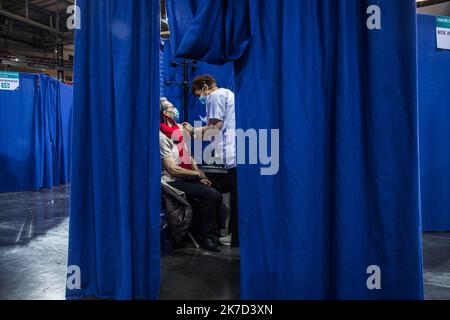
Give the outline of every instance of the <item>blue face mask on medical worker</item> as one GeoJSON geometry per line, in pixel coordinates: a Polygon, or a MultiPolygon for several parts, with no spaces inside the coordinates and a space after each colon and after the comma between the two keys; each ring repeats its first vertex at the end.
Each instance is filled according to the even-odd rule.
{"type": "Polygon", "coordinates": [[[207,101],[207,96],[203,96],[203,95],[199,97],[199,101],[204,105],[206,105],[207,101]]]}
{"type": "Polygon", "coordinates": [[[173,120],[176,122],[178,122],[180,118],[180,114],[178,109],[177,108],[173,108],[172,111],[174,113],[173,120]]]}

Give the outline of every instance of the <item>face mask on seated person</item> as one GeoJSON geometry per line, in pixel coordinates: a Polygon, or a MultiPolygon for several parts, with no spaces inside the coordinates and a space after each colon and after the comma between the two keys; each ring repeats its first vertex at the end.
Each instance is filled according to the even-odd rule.
{"type": "Polygon", "coordinates": [[[178,123],[180,119],[180,114],[178,109],[177,108],[173,108],[173,110],[172,110],[174,114],[173,119],[174,121],[178,123]]]}

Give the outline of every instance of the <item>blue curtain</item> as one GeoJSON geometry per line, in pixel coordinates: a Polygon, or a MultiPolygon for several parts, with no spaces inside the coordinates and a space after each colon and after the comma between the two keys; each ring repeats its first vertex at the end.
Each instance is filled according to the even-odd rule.
{"type": "Polygon", "coordinates": [[[450,51],[437,49],[436,36],[436,16],[418,15],[418,48],[419,70],[419,98],[420,120],[420,151],[422,207],[423,227],[425,231],[450,231],[450,153],[449,143],[450,131],[450,113],[448,93],[448,81],[450,74],[450,51]]]}
{"type": "MultiPolygon", "coordinates": [[[[60,92],[60,83],[56,79],[43,75],[38,76],[38,94],[36,98],[34,123],[37,134],[35,134],[35,153],[38,176],[40,178],[39,185],[48,188],[62,184],[68,181],[69,171],[66,171],[66,159],[63,133],[64,131],[60,92]]],[[[65,142],[70,146],[70,141],[65,142]]]]}
{"type": "Polygon", "coordinates": [[[69,266],[79,266],[81,273],[81,287],[67,291],[67,298],[72,299],[94,296],[101,298],[127,299],[136,298],[154,299],[158,297],[160,277],[160,243],[159,239],[160,211],[159,104],[159,28],[160,18],[158,1],[138,0],[131,1],[113,0],[78,0],[81,11],[81,30],[76,31],[75,88],[73,119],[73,131],[72,186],[69,243],[69,266]]]}
{"type": "MultiPolygon", "coordinates": [[[[184,73],[182,65],[172,65],[172,61],[176,61],[178,63],[182,63],[184,59],[175,58],[172,52],[172,48],[169,40],[164,40],[163,58],[161,62],[163,70],[163,79],[164,86],[161,95],[166,97],[179,109],[181,118],[184,119],[184,98],[183,89],[184,73]],[[168,80],[171,84],[167,84],[168,80]]],[[[188,82],[192,81],[194,77],[198,75],[209,74],[213,75],[217,80],[219,87],[234,90],[234,75],[233,64],[229,63],[222,66],[213,65],[202,62],[197,62],[194,69],[192,69],[192,63],[188,69],[188,82]]],[[[189,90],[189,117],[188,122],[193,123],[206,117],[206,108],[200,103],[198,99],[191,94],[191,90],[189,90]]]]}
{"type": "Polygon", "coordinates": [[[241,251],[241,293],[243,299],[421,299],[423,295],[419,193],[416,27],[415,1],[369,0],[320,0],[262,1],[168,0],[169,20],[174,51],[178,57],[191,58],[219,64],[234,61],[238,128],[280,129],[280,170],[277,176],[261,176],[259,166],[242,165],[238,168],[241,251]],[[369,5],[379,5],[382,15],[381,30],[368,30],[366,22],[369,16],[366,12],[369,5]],[[381,290],[369,290],[367,286],[367,268],[373,264],[381,268],[381,290]]]}
{"type": "Polygon", "coordinates": [[[70,158],[71,121],[70,117],[72,106],[73,89],[52,78],[45,75],[26,74],[20,73],[20,88],[16,91],[0,91],[0,186],[0,192],[12,192],[37,190],[67,184],[70,180],[70,173],[68,165],[70,158]]]}
{"type": "Polygon", "coordinates": [[[71,155],[72,137],[72,121],[73,99],[73,86],[71,86],[60,83],[60,93],[62,126],[63,140],[64,138],[63,150],[64,158],[62,171],[70,178],[70,168],[71,160],[70,153],[71,155]]]}

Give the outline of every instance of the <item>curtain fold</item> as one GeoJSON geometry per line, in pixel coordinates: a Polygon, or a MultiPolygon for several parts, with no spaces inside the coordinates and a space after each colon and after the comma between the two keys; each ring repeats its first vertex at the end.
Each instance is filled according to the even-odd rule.
{"type": "Polygon", "coordinates": [[[66,152],[65,145],[70,145],[70,141],[64,141],[70,137],[64,137],[63,126],[63,117],[60,93],[60,81],[45,75],[36,75],[37,87],[37,94],[35,102],[35,113],[34,117],[35,135],[35,162],[37,165],[37,185],[43,188],[50,188],[64,184],[68,182],[70,174],[65,165],[69,156],[66,152]]]}
{"type": "Polygon", "coordinates": [[[159,47],[160,43],[159,2],[143,0],[128,1],[114,0],[78,0],[77,4],[81,10],[81,29],[76,32],[75,93],[73,120],[73,131],[72,186],[69,243],[69,266],[77,266],[81,272],[81,287],[67,289],[67,298],[74,299],[93,296],[101,298],[128,299],[136,298],[153,299],[158,298],[160,275],[160,243],[159,239],[160,215],[160,170],[159,147],[159,47]]]}
{"type": "Polygon", "coordinates": [[[243,1],[239,0],[215,1],[195,0],[185,1],[167,0],[167,9],[170,26],[172,51],[176,57],[185,58],[193,58],[213,64],[223,64],[238,59],[244,52],[252,36],[252,18],[251,14],[255,4],[255,0],[247,0],[243,1]]]}
{"type": "Polygon", "coordinates": [[[244,129],[280,129],[280,170],[276,176],[260,176],[260,166],[244,165],[238,166],[238,182],[241,247],[241,296],[245,299],[422,299],[423,295],[419,181],[417,86],[416,24],[415,1],[367,0],[240,1],[168,0],[169,19],[172,45],[177,56],[219,64],[235,61],[236,106],[238,127],[244,129]],[[367,21],[373,13],[367,14],[370,5],[378,5],[381,11],[381,29],[369,30],[367,21]],[[370,287],[372,268],[379,269],[380,288],[370,287]]]}

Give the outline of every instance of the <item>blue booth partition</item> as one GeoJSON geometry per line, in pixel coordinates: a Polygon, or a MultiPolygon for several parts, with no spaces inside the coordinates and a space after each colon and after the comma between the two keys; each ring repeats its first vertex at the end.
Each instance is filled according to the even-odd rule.
{"type": "Polygon", "coordinates": [[[450,50],[442,50],[437,48],[436,27],[436,17],[429,15],[418,15],[418,35],[419,85],[420,135],[421,196],[422,204],[423,230],[428,231],[450,231],[450,103],[449,90],[450,68],[450,50]]]}
{"type": "Polygon", "coordinates": [[[70,169],[71,118],[73,99],[73,88],[45,75],[20,73],[20,88],[15,91],[6,91],[0,90],[0,192],[14,192],[36,190],[67,184],[70,180],[70,169]]]}
{"type": "Polygon", "coordinates": [[[262,176],[260,166],[242,165],[238,167],[239,216],[241,251],[241,297],[247,299],[423,299],[418,136],[416,29],[416,1],[306,0],[267,1],[247,0],[211,1],[196,0],[167,0],[172,45],[176,56],[218,64],[234,62],[236,94],[237,126],[243,129],[269,129],[280,130],[279,172],[272,176],[262,176]],[[368,279],[373,270],[381,271],[382,285],[378,288],[371,287],[368,279]],[[373,15],[378,11],[383,13],[379,28],[373,28],[373,15]]]}

